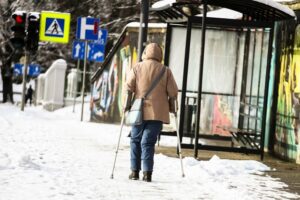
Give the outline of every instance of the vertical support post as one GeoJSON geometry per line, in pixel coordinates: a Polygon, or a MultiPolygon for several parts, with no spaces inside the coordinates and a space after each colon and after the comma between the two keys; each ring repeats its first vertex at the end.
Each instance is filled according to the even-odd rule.
{"type": "MultiPolygon", "coordinates": [[[[274,152],[275,135],[276,131],[276,118],[277,110],[278,96],[278,92],[280,77],[280,67],[274,67],[274,76],[275,76],[274,80],[273,97],[271,109],[270,120],[270,127],[269,134],[270,132],[269,144],[268,149],[269,147],[269,151],[274,152]]],[[[274,28],[274,33],[276,33],[275,38],[276,38],[274,42],[274,55],[273,55],[275,60],[274,62],[275,66],[280,66],[280,59],[279,55],[281,54],[282,44],[279,42],[278,42],[282,35],[281,36],[282,32],[278,30],[280,30],[280,25],[277,23],[274,28]]]]}
{"type": "Polygon", "coordinates": [[[238,35],[236,49],[236,56],[235,71],[234,84],[233,88],[233,92],[232,93],[234,97],[236,93],[237,78],[238,76],[238,71],[239,57],[240,53],[239,55],[240,47],[240,37],[241,33],[240,35],[241,32],[238,32],[238,35]]]}
{"type": "Polygon", "coordinates": [[[190,20],[191,19],[188,19],[187,26],[186,41],[185,52],[185,56],[183,73],[183,77],[181,94],[180,113],[179,127],[180,141],[182,141],[183,134],[184,120],[185,102],[186,95],[187,81],[188,72],[189,64],[190,47],[191,35],[192,24],[190,20]]]}
{"type": "Polygon", "coordinates": [[[244,119],[242,115],[240,114],[244,112],[245,105],[243,104],[241,104],[241,102],[245,103],[246,93],[247,80],[248,66],[249,51],[250,37],[250,29],[248,29],[246,33],[245,43],[244,54],[243,66],[242,77],[241,89],[240,98],[240,106],[239,111],[238,128],[241,129],[242,129],[244,125],[244,119]]]}
{"type": "Polygon", "coordinates": [[[24,111],[25,103],[26,86],[27,72],[28,71],[29,59],[30,58],[29,53],[26,49],[25,52],[25,61],[24,65],[23,78],[22,95],[21,107],[21,111],[24,111]]]}
{"type": "Polygon", "coordinates": [[[258,81],[257,94],[258,98],[257,96],[256,106],[257,104],[256,113],[255,128],[255,132],[257,132],[258,113],[260,108],[259,104],[260,90],[261,80],[262,68],[262,64],[264,48],[263,49],[264,43],[264,41],[265,27],[262,32],[261,45],[261,52],[259,68],[259,73],[258,77],[259,77],[258,81]]]}
{"type": "MultiPolygon", "coordinates": [[[[37,92],[34,92],[34,106],[37,106],[37,92]]],[[[38,85],[38,80],[36,77],[35,82],[35,91],[37,91],[38,85]]]]}
{"type": "Polygon", "coordinates": [[[171,40],[172,34],[172,28],[170,24],[167,24],[166,37],[165,48],[164,59],[164,63],[167,67],[169,65],[170,49],[171,40]]]}
{"type": "Polygon", "coordinates": [[[197,101],[197,105],[195,131],[195,140],[194,153],[194,157],[197,158],[198,156],[198,138],[200,130],[201,109],[201,107],[202,89],[203,69],[204,65],[205,49],[206,29],[206,25],[207,5],[207,0],[204,0],[203,3],[203,12],[202,25],[201,44],[201,55],[200,60],[199,79],[198,88],[197,101]]]}
{"type": "Polygon", "coordinates": [[[264,156],[264,148],[265,134],[266,120],[267,108],[268,104],[267,100],[268,100],[269,87],[269,83],[270,77],[269,79],[270,73],[271,64],[272,50],[272,44],[274,33],[274,22],[272,22],[272,25],[270,29],[268,49],[267,65],[266,74],[264,94],[263,110],[262,121],[261,140],[261,160],[263,160],[264,156]]]}
{"type": "MultiPolygon", "coordinates": [[[[251,78],[250,82],[249,97],[248,113],[246,113],[250,116],[252,101],[252,92],[254,79],[255,65],[255,60],[256,46],[256,42],[257,30],[255,27],[253,42],[252,58],[251,75],[250,80],[251,78]]],[[[250,122],[251,118],[249,116],[247,119],[247,129],[249,132],[250,128],[250,122]]],[[[259,99],[259,95],[257,95],[258,100],[259,99]]],[[[256,122],[256,119],[255,120],[256,122]]]]}
{"type": "Polygon", "coordinates": [[[143,50],[146,45],[148,29],[148,25],[149,7],[149,0],[141,0],[141,6],[140,21],[139,34],[138,51],[138,58],[140,62],[142,59],[142,54],[143,50]]]}
{"type": "Polygon", "coordinates": [[[87,55],[88,53],[88,42],[86,39],[85,43],[85,47],[84,62],[83,78],[82,85],[82,90],[81,92],[82,98],[81,102],[82,100],[81,116],[81,121],[83,121],[84,104],[84,100],[85,86],[86,70],[87,55]]]}
{"type": "Polygon", "coordinates": [[[73,104],[73,114],[75,111],[75,107],[77,94],[77,90],[78,76],[78,72],[80,63],[80,59],[77,60],[76,76],[76,90],[74,95],[73,104]]]}

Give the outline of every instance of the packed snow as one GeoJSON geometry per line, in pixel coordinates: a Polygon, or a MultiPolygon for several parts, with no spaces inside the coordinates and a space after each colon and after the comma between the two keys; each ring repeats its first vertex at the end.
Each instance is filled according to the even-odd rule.
{"type": "MultiPolygon", "coordinates": [[[[172,200],[225,199],[300,199],[299,195],[287,192],[287,185],[265,174],[265,172],[271,170],[268,166],[256,161],[248,160],[225,160],[214,156],[208,161],[199,161],[190,157],[184,157],[183,162],[186,177],[181,178],[180,160],[160,154],[155,154],[155,163],[152,183],[128,180],[129,171],[129,140],[127,136],[130,128],[124,127],[114,175],[114,179],[110,179],[120,125],[93,123],[89,122],[88,104],[85,105],[84,122],[80,122],[80,106],[76,107],[74,114],[72,106],[52,112],[44,111],[42,107],[26,106],[25,111],[21,112],[19,107],[6,102],[6,104],[0,104],[0,200],[118,200],[139,200],[168,199],[172,200]]],[[[176,146],[176,140],[168,140],[163,136],[160,145],[176,146]]]]}

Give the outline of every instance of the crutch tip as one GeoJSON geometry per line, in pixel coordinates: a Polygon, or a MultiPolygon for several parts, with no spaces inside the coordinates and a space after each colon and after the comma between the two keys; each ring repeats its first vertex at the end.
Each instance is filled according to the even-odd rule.
{"type": "Polygon", "coordinates": [[[110,178],[113,179],[114,178],[112,174],[110,178]]]}
{"type": "Polygon", "coordinates": [[[183,173],[182,175],[183,179],[185,176],[183,173]]]}

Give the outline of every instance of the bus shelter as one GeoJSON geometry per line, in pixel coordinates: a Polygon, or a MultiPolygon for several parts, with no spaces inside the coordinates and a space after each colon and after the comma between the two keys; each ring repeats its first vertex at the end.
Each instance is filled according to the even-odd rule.
{"type": "MultiPolygon", "coordinates": [[[[203,0],[201,1],[161,1],[152,5],[152,11],[156,12],[167,25],[164,62],[171,68],[180,89],[179,108],[179,131],[183,148],[189,148],[194,149],[194,156],[198,157],[198,149],[236,152],[253,153],[260,154],[263,160],[267,108],[269,107],[268,102],[270,68],[275,21],[291,19],[295,18],[294,12],[287,7],[270,0],[203,0]],[[227,8],[241,13],[240,19],[229,19],[208,17],[208,6],[213,6],[227,8]],[[190,143],[183,142],[185,137],[191,138],[190,143]]],[[[175,135],[175,131],[164,131],[161,135],[175,135]]]]}

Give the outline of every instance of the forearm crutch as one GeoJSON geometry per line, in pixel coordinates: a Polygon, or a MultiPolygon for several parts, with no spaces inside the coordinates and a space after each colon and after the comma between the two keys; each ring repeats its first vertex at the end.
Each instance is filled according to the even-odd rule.
{"type": "Polygon", "coordinates": [[[124,109],[121,121],[120,130],[118,140],[117,146],[116,148],[114,161],[112,170],[111,179],[113,179],[114,175],[113,177],[116,161],[119,148],[120,142],[122,131],[124,125],[125,117],[125,112],[127,105],[128,101],[129,103],[129,98],[133,97],[131,96],[131,92],[130,95],[128,92],[127,97],[125,103],[125,109],[124,109]]]}
{"type": "Polygon", "coordinates": [[[118,139],[117,147],[116,148],[114,161],[112,170],[111,179],[115,178],[114,177],[114,172],[116,161],[119,148],[121,136],[124,123],[125,119],[125,113],[124,111],[121,122],[120,131],[118,139]]]}
{"type": "Polygon", "coordinates": [[[181,165],[182,177],[185,177],[183,166],[182,156],[181,145],[179,134],[178,118],[177,117],[177,102],[175,102],[175,110],[174,114],[175,118],[176,129],[177,135],[177,141],[179,154],[181,165]]]}

